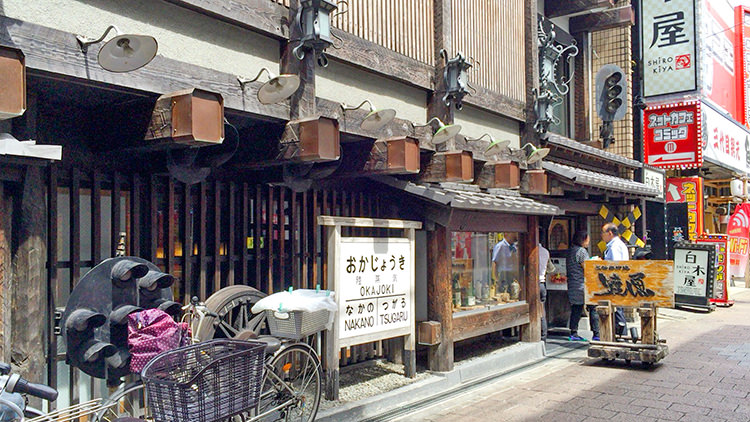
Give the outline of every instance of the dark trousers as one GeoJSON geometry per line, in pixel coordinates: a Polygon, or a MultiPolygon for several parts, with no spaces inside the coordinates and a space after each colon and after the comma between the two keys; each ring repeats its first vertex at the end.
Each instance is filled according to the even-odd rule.
{"type": "MultiPolygon", "coordinates": [[[[569,323],[569,328],[571,332],[571,335],[576,335],[578,326],[580,320],[584,305],[571,305],[571,311],[569,323]]],[[[599,337],[599,320],[595,305],[586,305],[586,308],[589,314],[589,326],[594,336],[599,337]]]]}
{"type": "Polygon", "coordinates": [[[546,283],[540,282],[539,288],[540,296],[540,300],[542,305],[541,322],[541,333],[542,341],[546,341],[547,335],[547,331],[546,308],[545,304],[547,296],[546,283]]]}

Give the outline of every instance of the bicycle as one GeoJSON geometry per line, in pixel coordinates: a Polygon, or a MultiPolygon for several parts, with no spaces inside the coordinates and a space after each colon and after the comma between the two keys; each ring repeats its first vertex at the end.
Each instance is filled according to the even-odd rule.
{"type": "MultiPolygon", "coordinates": [[[[319,313],[315,316],[318,320],[304,327],[307,331],[301,334],[293,331],[284,331],[284,323],[295,326],[295,318],[303,318],[310,313],[295,311],[289,313],[289,318],[281,321],[281,326],[275,313],[265,311],[259,317],[257,313],[254,318],[262,317],[268,320],[280,336],[255,336],[249,331],[242,331],[235,340],[248,340],[262,343],[264,349],[263,376],[260,382],[260,394],[257,407],[235,417],[234,421],[281,421],[296,420],[309,422],[314,420],[319,406],[322,393],[322,366],[317,352],[309,343],[300,340],[320,332],[315,328],[328,319],[319,313]]],[[[123,417],[133,417],[147,420],[151,418],[150,406],[143,381],[141,379],[123,385],[102,403],[102,410],[96,417],[95,422],[114,422],[123,417]]],[[[215,318],[215,314],[195,298],[183,308],[187,315],[182,319],[193,327],[204,325],[209,320],[215,318]]],[[[193,330],[193,345],[201,344],[196,337],[193,330]]]]}

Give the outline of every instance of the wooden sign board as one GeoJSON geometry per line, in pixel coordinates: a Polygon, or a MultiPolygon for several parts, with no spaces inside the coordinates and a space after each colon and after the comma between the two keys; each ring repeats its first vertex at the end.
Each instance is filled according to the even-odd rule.
{"type": "Polygon", "coordinates": [[[665,260],[640,260],[618,261],[589,260],[584,263],[585,277],[585,301],[591,305],[607,299],[613,306],[628,307],[637,307],[644,303],[652,303],[660,307],[674,307],[674,300],[673,261],[665,260]]]}

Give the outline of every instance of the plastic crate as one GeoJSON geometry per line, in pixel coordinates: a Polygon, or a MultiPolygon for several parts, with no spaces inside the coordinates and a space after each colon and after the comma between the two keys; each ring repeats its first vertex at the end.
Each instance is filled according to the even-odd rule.
{"type": "Polygon", "coordinates": [[[142,370],[142,378],[146,386],[149,403],[155,422],[211,422],[226,419],[230,417],[255,408],[258,403],[262,381],[265,344],[260,342],[229,340],[213,340],[161,353],[151,360],[142,370]]]}
{"type": "Polygon", "coordinates": [[[323,309],[314,312],[296,311],[291,311],[283,313],[279,313],[269,310],[265,310],[267,322],[269,330],[273,336],[278,337],[299,340],[305,337],[316,333],[325,329],[330,317],[330,311],[323,309]]]}

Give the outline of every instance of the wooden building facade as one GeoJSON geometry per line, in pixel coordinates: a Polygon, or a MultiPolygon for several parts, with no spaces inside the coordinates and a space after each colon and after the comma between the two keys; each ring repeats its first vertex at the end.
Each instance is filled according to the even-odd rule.
{"type": "MultiPolygon", "coordinates": [[[[351,1],[345,13],[332,16],[334,45],[328,48],[329,67],[318,67],[313,53],[298,61],[292,52],[300,35],[294,21],[300,0],[148,0],[91,2],[74,0],[3,1],[0,5],[0,46],[21,50],[25,54],[27,106],[22,116],[0,121],[0,132],[63,147],[62,161],[51,163],[0,155],[0,278],[2,282],[2,358],[19,366],[30,380],[48,382],[66,392],[68,403],[100,394],[101,383],[90,381],[64,363],[64,346],[55,333],[55,318],[75,283],[90,268],[111,255],[125,232],[126,253],[148,259],[178,278],[174,296],[183,301],[194,295],[204,299],[221,288],[241,283],[269,294],[289,287],[326,287],[325,250],[317,215],[416,219],[425,223],[417,238],[423,265],[417,268],[417,318],[427,333],[421,338],[430,370],[452,370],[454,342],[515,327],[520,341],[540,341],[540,311],[537,265],[538,226],[561,211],[550,197],[549,168],[532,169],[486,153],[490,142],[484,132],[517,148],[527,142],[539,144],[534,128],[534,89],[539,83],[537,40],[538,0],[407,0],[351,1]],[[158,40],[160,54],[143,68],[123,74],[106,71],[96,60],[100,44],[82,51],[75,35],[96,37],[112,24],[124,31],[151,35],[158,40]],[[484,306],[456,303],[454,280],[457,266],[481,259],[484,267],[472,266],[472,279],[460,289],[466,295],[491,286],[492,258],[501,239],[515,239],[516,271],[504,281],[510,298],[513,278],[520,287],[513,299],[484,306]],[[222,133],[209,142],[194,130],[189,140],[161,132],[169,122],[158,110],[160,102],[185,97],[212,101],[203,109],[195,109],[194,123],[220,108],[222,133]],[[460,111],[445,102],[444,50],[450,59],[463,50],[474,65],[468,76],[472,88],[460,111]],[[263,82],[238,82],[262,69],[300,76],[300,87],[289,100],[266,105],[256,96],[263,82]],[[391,123],[374,131],[360,124],[368,112],[341,108],[366,100],[399,113],[391,123]],[[437,146],[433,141],[437,127],[414,128],[434,117],[463,126],[462,134],[437,146]],[[181,180],[169,169],[196,149],[189,176],[209,172],[196,183],[181,180]],[[463,240],[474,246],[460,258],[456,245],[463,240]]],[[[354,362],[384,352],[378,345],[363,345],[342,354],[354,362]]],[[[495,295],[476,293],[470,296],[490,300],[495,295]]],[[[352,235],[367,235],[353,228],[352,235]]]]}

